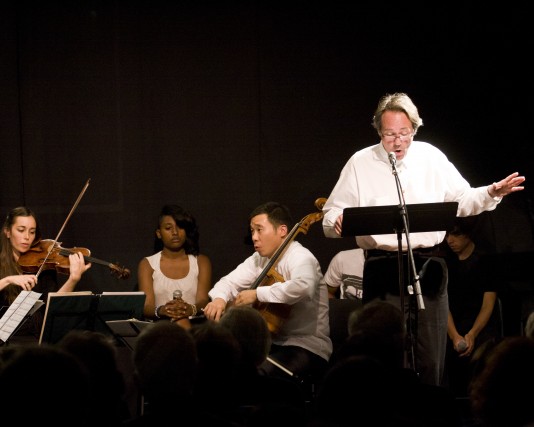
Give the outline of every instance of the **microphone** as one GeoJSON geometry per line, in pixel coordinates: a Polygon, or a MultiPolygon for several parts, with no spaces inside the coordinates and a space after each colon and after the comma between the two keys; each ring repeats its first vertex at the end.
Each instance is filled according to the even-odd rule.
{"type": "Polygon", "coordinates": [[[392,166],[395,166],[396,164],[396,156],[394,152],[389,152],[388,155],[389,160],[392,166]]]}
{"type": "Polygon", "coordinates": [[[461,340],[457,345],[456,350],[461,353],[461,352],[465,351],[467,347],[467,342],[466,344],[465,340],[461,340]]]}
{"type": "Polygon", "coordinates": [[[178,299],[182,298],[182,291],[180,290],[176,290],[174,291],[173,292],[173,299],[178,299]]]}

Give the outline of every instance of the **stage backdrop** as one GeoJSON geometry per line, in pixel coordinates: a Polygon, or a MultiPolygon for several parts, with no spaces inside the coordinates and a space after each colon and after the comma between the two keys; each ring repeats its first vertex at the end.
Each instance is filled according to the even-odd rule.
{"type": "MultiPolygon", "coordinates": [[[[242,2],[94,0],[40,2],[21,0],[7,2],[1,15],[0,84],[0,138],[2,142],[0,209],[5,214],[14,206],[27,205],[38,213],[47,239],[56,237],[88,179],[90,183],[59,239],[64,247],[88,247],[94,257],[130,268],[131,276],[126,280],[115,278],[107,267],[95,264],[80,284],[80,289],[105,290],[128,290],[137,288],[137,263],[153,251],[154,228],[161,206],[176,202],[191,211],[200,225],[201,251],[212,259],[214,282],[254,251],[245,242],[249,212],[259,204],[272,199],[289,205],[296,220],[316,211],[315,199],[328,196],[344,164],[356,150],[379,141],[370,121],[379,98],[387,92],[406,91],[418,106],[424,125],[416,137],[439,146],[473,186],[487,185],[515,171],[527,175],[527,191],[509,197],[488,217],[484,239],[499,252],[525,252],[532,251],[532,191],[528,189],[534,151],[530,130],[532,80],[521,53],[533,51],[526,10],[487,7],[483,13],[468,4],[411,6],[405,3],[390,7],[365,1],[356,5],[345,2],[267,1],[242,2]]],[[[297,238],[319,258],[324,271],[335,252],[353,247],[353,239],[325,239],[319,222],[297,238]]]]}

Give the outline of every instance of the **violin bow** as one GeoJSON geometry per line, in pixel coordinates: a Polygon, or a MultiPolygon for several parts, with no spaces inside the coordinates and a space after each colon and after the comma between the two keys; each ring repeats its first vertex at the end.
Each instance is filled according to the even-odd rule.
{"type": "Polygon", "coordinates": [[[78,197],[70,211],[62,226],[53,242],[49,247],[48,252],[36,274],[38,278],[47,260],[60,237],[66,225],[82,198],[89,185],[91,178],[89,178],[84,186],[81,191],[78,197]]]}

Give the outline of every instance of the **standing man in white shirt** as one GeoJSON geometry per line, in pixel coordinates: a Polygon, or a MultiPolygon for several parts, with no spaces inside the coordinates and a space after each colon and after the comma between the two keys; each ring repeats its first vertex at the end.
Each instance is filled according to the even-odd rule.
{"type": "MultiPolygon", "coordinates": [[[[399,205],[399,194],[392,171],[391,162],[395,161],[398,177],[402,187],[402,194],[406,204],[450,202],[459,202],[457,216],[468,216],[495,209],[504,196],[522,190],[525,178],[516,172],[493,184],[474,188],[464,179],[456,168],[439,149],[426,142],[413,140],[423,122],[414,103],[405,93],[393,93],[382,97],[374,114],[372,123],[380,138],[379,143],[357,151],[346,163],[324,207],[323,229],[326,237],[340,237],[342,233],[344,208],[370,206],[399,205]]],[[[414,368],[424,383],[441,385],[446,350],[448,305],[447,296],[447,271],[442,259],[434,256],[438,245],[445,238],[445,230],[410,234],[410,244],[418,272],[424,264],[428,267],[425,277],[421,277],[422,297],[425,309],[417,312],[415,316],[414,368]],[[434,262],[425,264],[429,259],[434,262]]],[[[363,284],[363,303],[379,298],[400,305],[400,301],[397,233],[377,235],[356,236],[356,245],[366,251],[363,284]]],[[[409,271],[406,236],[402,235],[402,247],[405,273],[409,271]]],[[[402,293],[409,296],[408,306],[413,304],[413,295],[409,295],[407,289],[402,293]]],[[[404,287],[411,284],[404,280],[404,287]]]]}

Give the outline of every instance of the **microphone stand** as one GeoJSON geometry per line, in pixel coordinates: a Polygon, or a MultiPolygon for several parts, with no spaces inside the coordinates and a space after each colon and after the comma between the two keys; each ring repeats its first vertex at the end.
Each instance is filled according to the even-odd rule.
{"type": "MultiPolygon", "coordinates": [[[[404,198],[401,184],[396,166],[396,158],[395,153],[391,152],[388,155],[392,168],[392,173],[395,179],[399,201],[399,213],[403,221],[403,225],[407,243],[407,252],[414,279],[414,285],[408,284],[408,292],[413,295],[415,287],[415,294],[419,310],[424,310],[425,308],[419,281],[420,278],[417,272],[413,256],[413,252],[410,243],[408,222],[408,214],[404,198]]],[[[397,230],[398,242],[399,272],[400,274],[402,271],[402,230],[397,230]]],[[[401,304],[403,305],[403,286],[404,279],[403,275],[399,275],[399,280],[401,300],[401,304]]]]}
{"type": "MultiPolygon", "coordinates": [[[[415,264],[409,236],[409,220],[401,184],[396,166],[396,156],[394,152],[389,152],[388,156],[392,169],[396,184],[399,201],[399,213],[403,222],[403,230],[397,230],[398,252],[399,288],[400,301],[401,307],[401,312],[405,315],[404,290],[404,281],[402,241],[402,232],[404,231],[406,236],[407,246],[408,263],[411,268],[414,280],[414,285],[408,283],[407,289],[409,294],[413,295],[415,290],[415,294],[419,310],[424,310],[425,308],[420,286],[419,278],[415,264]]],[[[412,368],[415,370],[415,364],[414,343],[411,324],[412,320],[411,311],[411,306],[410,304],[408,319],[408,337],[410,349],[411,363],[412,368]]],[[[412,277],[408,273],[408,278],[412,277]]]]}

